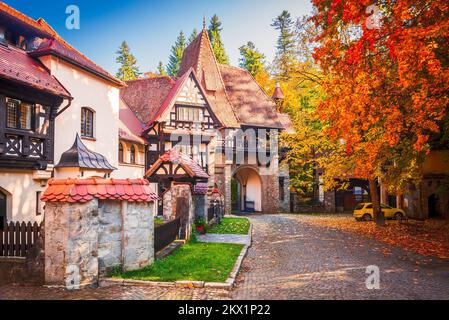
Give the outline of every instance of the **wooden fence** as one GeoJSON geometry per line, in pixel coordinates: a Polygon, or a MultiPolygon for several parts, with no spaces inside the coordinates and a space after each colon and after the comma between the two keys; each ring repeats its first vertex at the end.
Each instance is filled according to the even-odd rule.
{"type": "Polygon", "coordinates": [[[154,234],[154,248],[155,254],[170,244],[177,239],[178,239],[180,227],[181,227],[181,222],[180,218],[171,221],[159,226],[155,227],[154,234]]]}
{"type": "Polygon", "coordinates": [[[26,222],[18,223],[11,222],[6,224],[2,231],[0,228],[0,257],[26,257],[28,253],[35,243],[36,243],[41,231],[41,226],[35,221],[33,225],[31,222],[25,223],[26,222]]]}

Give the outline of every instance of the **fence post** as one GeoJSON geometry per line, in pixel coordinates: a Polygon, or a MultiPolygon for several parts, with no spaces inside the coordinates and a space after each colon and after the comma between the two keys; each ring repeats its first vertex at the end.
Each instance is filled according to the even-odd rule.
{"type": "Polygon", "coordinates": [[[20,256],[22,257],[26,257],[27,250],[26,235],[26,225],[23,221],[20,227],[20,239],[21,237],[20,246],[20,256]]]}
{"type": "Polygon", "coordinates": [[[8,254],[9,255],[6,255],[11,257],[14,256],[14,223],[12,222],[11,221],[8,227],[9,238],[8,249],[9,247],[8,254]]]}

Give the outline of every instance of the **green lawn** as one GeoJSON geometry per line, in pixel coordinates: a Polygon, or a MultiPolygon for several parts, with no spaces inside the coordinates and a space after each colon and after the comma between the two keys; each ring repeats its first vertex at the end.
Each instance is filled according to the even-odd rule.
{"type": "Polygon", "coordinates": [[[155,227],[165,224],[167,222],[162,218],[157,217],[155,218],[154,219],[154,223],[155,227]]]}
{"type": "Polygon", "coordinates": [[[210,231],[209,229],[208,233],[223,234],[240,234],[247,235],[249,231],[250,227],[250,223],[248,219],[244,218],[235,218],[225,217],[224,219],[223,217],[221,224],[214,226],[210,231]]]}
{"type": "Polygon", "coordinates": [[[160,260],[156,260],[154,264],[140,270],[122,273],[117,271],[113,272],[110,276],[126,279],[130,279],[152,281],[177,281],[184,280],[214,282],[225,282],[233,268],[240,253],[243,247],[242,245],[232,244],[210,243],[201,243],[192,241],[177,249],[169,256],[160,260]]]}

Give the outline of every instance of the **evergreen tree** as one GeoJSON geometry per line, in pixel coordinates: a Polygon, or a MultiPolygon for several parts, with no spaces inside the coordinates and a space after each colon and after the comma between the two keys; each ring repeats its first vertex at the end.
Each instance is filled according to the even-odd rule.
{"type": "Polygon", "coordinates": [[[117,55],[116,62],[121,65],[116,75],[117,78],[123,81],[126,81],[138,79],[141,74],[137,65],[137,61],[135,57],[131,54],[130,49],[126,41],[123,41],[120,47],[116,53],[117,55]]]}
{"type": "Polygon", "coordinates": [[[239,48],[241,56],[240,61],[240,67],[244,68],[250,72],[255,77],[260,71],[264,69],[264,62],[265,56],[257,50],[255,46],[252,42],[248,42],[247,44],[239,48]]]}
{"type": "Polygon", "coordinates": [[[198,31],[195,29],[194,28],[188,40],[188,45],[189,45],[196,39],[198,35],[198,31]]]}
{"type": "Polygon", "coordinates": [[[171,49],[171,54],[169,58],[169,62],[167,66],[167,74],[171,76],[177,76],[177,75],[179,71],[183,54],[184,50],[186,47],[186,39],[184,34],[183,31],[181,31],[174,45],[171,49]]]}
{"type": "Polygon", "coordinates": [[[283,80],[288,80],[290,75],[291,68],[295,61],[295,49],[296,45],[294,29],[294,23],[289,12],[284,10],[280,15],[273,20],[272,26],[280,32],[277,43],[277,54],[275,60],[275,67],[277,71],[278,76],[283,80]]]}
{"type": "Polygon", "coordinates": [[[164,62],[160,61],[157,68],[158,72],[158,75],[162,76],[166,76],[167,74],[164,68],[163,63],[164,62]]]}
{"type": "Polygon", "coordinates": [[[223,29],[221,28],[222,24],[217,15],[215,15],[211,18],[210,25],[208,31],[209,36],[214,53],[214,54],[219,64],[229,64],[229,58],[226,53],[221,37],[221,32],[223,29]]]}

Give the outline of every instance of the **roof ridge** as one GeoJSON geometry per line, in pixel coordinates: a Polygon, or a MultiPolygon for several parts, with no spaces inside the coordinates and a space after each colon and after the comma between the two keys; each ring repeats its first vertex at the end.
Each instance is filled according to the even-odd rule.
{"type": "MultiPolygon", "coordinates": [[[[214,53],[212,45],[210,41],[209,36],[207,30],[204,30],[201,32],[206,34],[206,36],[207,42],[212,53],[213,60],[217,70],[223,90],[225,94],[226,99],[231,107],[231,110],[238,124],[240,124],[241,121],[236,112],[234,106],[231,102],[229,98],[223,78],[223,77],[220,70],[220,65],[217,60],[214,53]]],[[[200,45],[200,55],[201,53],[202,45],[201,47],[200,45]]]]}
{"type": "Polygon", "coordinates": [[[137,79],[124,81],[125,83],[141,81],[147,81],[153,79],[163,79],[167,78],[174,82],[177,81],[173,79],[173,77],[167,75],[167,76],[150,77],[140,78],[137,79]]]}

